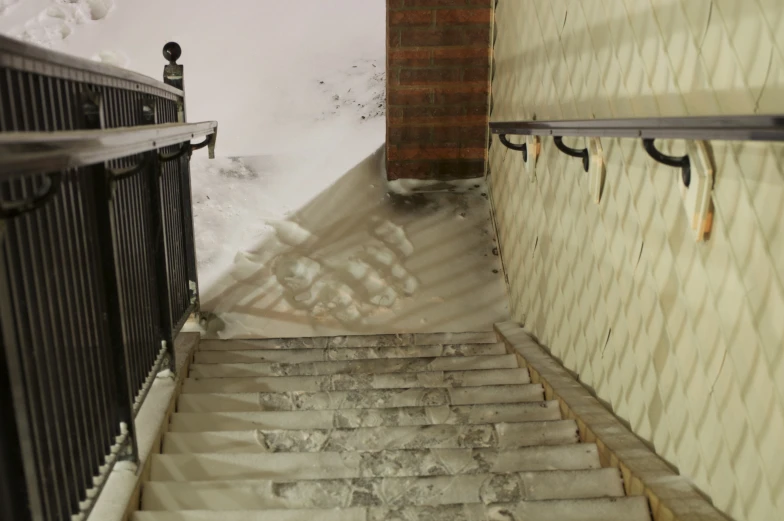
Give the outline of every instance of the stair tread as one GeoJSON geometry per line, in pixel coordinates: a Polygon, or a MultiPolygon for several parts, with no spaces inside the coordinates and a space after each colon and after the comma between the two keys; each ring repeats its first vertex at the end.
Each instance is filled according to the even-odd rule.
{"type": "Polygon", "coordinates": [[[474,333],[418,334],[383,335],[361,335],[334,337],[291,338],[285,339],[201,340],[199,348],[201,351],[216,350],[271,349],[324,349],[332,347],[372,347],[445,344],[490,343],[498,343],[498,336],[493,332],[478,332],[474,333]]]}
{"type": "Polygon", "coordinates": [[[366,347],[332,347],[324,349],[272,349],[225,351],[196,351],[194,361],[199,364],[212,363],[236,363],[265,361],[269,362],[298,363],[329,361],[377,359],[402,358],[441,357],[496,355],[506,354],[505,344],[497,343],[489,344],[444,344],[366,347]]]}
{"type": "Polygon", "coordinates": [[[411,426],[445,424],[453,425],[556,420],[560,420],[560,410],[557,400],[516,404],[416,407],[377,409],[356,409],[300,411],[225,412],[205,413],[174,413],[169,426],[169,432],[237,431],[255,429],[279,429],[284,430],[350,428],[392,426],[411,426]]]}
{"type": "Polygon", "coordinates": [[[188,393],[280,392],[297,391],[314,392],[323,391],[401,388],[416,388],[473,387],[491,385],[524,384],[530,383],[530,378],[526,369],[496,369],[465,371],[440,371],[374,374],[345,374],[314,376],[283,376],[186,379],[181,392],[188,393]]]}
{"type": "Polygon", "coordinates": [[[329,479],[368,477],[400,477],[557,470],[595,469],[601,466],[596,444],[568,444],[570,445],[536,446],[507,450],[485,449],[439,449],[395,450],[355,453],[324,452],[310,453],[258,453],[156,454],[152,456],[151,480],[156,481],[192,481],[282,479],[289,480],[329,479]]]}
{"type": "Polygon", "coordinates": [[[601,467],[597,445],[579,443],[576,421],[562,419],[558,402],[544,399],[544,390],[491,333],[421,335],[416,334],[202,342],[183,387],[162,444],[162,454],[151,455],[150,480],[143,487],[141,512],[134,513],[133,521],[212,521],[218,514],[222,521],[405,521],[502,521],[552,519],[563,521],[651,521],[646,498],[626,498],[619,470],[601,467]]]}
{"type": "Polygon", "coordinates": [[[312,362],[290,364],[286,363],[266,362],[219,364],[191,364],[189,375],[192,379],[213,378],[266,376],[313,376],[343,374],[379,374],[392,373],[496,369],[511,369],[519,367],[516,355],[499,355],[470,356],[462,357],[436,357],[380,359],[312,362]]]}
{"type": "MultiPolygon", "coordinates": [[[[222,511],[220,515],[221,521],[310,521],[314,519],[321,521],[396,521],[403,519],[410,521],[492,521],[527,520],[592,521],[648,521],[651,517],[645,497],[621,497],[623,498],[574,499],[509,503],[495,503],[490,505],[474,504],[405,507],[401,508],[369,507],[354,507],[342,509],[279,509],[248,511],[222,511]]],[[[153,511],[136,512],[133,516],[133,521],[214,521],[216,512],[208,510],[189,510],[175,512],[153,511]]]]}
{"type": "Polygon", "coordinates": [[[173,482],[152,482],[145,484],[142,495],[142,509],[147,510],[239,510],[255,508],[271,509],[278,508],[345,508],[367,506],[385,506],[396,507],[424,505],[438,505],[549,500],[554,499],[579,499],[605,497],[620,497],[625,494],[618,469],[601,469],[527,472],[496,474],[489,473],[399,478],[361,478],[300,481],[268,480],[197,482],[193,483],[173,482]]]}
{"type": "Polygon", "coordinates": [[[471,425],[435,425],[388,427],[367,427],[351,429],[251,430],[238,431],[186,432],[169,432],[164,435],[163,449],[164,453],[202,452],[223,452],[244,453],[346,451],[376,451],[394,449],[439,448],[488,448],[507,449],[527,446],[577,443],[577,424],[571,420],[556,420],[515,423],[502,423],[471,425]]]}
{"type": "Polygon", "coordinates": [[[178,412],[233,412],[354,409],[425,406],[519,403],[544,400],[544,390],[541,384],[523,384],[519,385],[486,386],[467,388],[456,388],[370,389],[362,392],[352,391],[259,393],[234,393],[184,394],[178,398],[178,412]]]}

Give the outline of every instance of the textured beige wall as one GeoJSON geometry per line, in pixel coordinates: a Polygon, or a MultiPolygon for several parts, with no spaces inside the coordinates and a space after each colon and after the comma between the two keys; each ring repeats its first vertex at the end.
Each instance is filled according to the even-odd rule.
{"type": "MultiPolygon", "coordinates": [[[[716,171],[714,226],[710,240],[699,245],[692,239],[676,182],[678,171],[653,163],[636,140],[602,139],[609,166],[602,204],[593,203],[579,161],[559,153],[550,138],[544,140],[536,182],[525,171],[520,153],[509,151],[495,139],[489,154],[494,202],[515,317],[527,327],[662,455],[714,499],[715,504],[737,520],[784,520],[784,145],[713,142],[716,171]]],[[[784,0],[501,0],[497,6],[493,120],[757,113],[784,113],[784,0]]],[[[684,149],[682,143],[663,143],[674,152],[684,149]]]]}

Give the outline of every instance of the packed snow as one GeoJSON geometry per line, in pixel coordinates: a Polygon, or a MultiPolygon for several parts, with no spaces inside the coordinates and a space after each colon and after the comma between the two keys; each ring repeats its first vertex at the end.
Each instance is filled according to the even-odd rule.
{"type": "Polygon", "coordinates": [[[234,256],[232,264],[209,289],[202,292],[203,308],[214,312],[202,324],[208,335],[223,338],[247,338],[271,336],[312,336],[358,333],[487,330],[508,313],[505,292],[484,183],[476,180],[447,187],[459,193],[431,192],[429,182],[417,188],[415,183],[404,184],[410,195],[393,195],[379,177],[384,158],[381,148],[354,167],[317,197],[283,219],[254,224],[263,227],[259,240],[234,256]]]}
{"type": "Polygon", "coordinates": [[[32,43],[160,78],[165,61],[161,55],[162,44],[172,40],[182,44],[188,121],[218,120],[218,158],[211,160],[198,151],[192,161],[194,215],[202,309],[209,312],[202,324],[207,334],[226,338],[327,334],[481,330],[509,315],[484,185],[473,181],[452,184],[402,181],[386,184],[382,146],[385,138],[385,0],[297,0],[231,0],[216,10],[214,2],[181,0],[0,0],[0,32],[32,43]]]}

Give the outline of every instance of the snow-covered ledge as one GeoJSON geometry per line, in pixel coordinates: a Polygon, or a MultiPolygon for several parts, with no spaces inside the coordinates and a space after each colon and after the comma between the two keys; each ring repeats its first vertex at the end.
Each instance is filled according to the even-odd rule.
{"type": "Polygon", "coordinates": [[[176,375],[172,375],[170,371],[164,371],[156,377],[136,418],[136,430],[140,462],[138,466],[125,462],[118,462],[110,475],[89,516],[87,521],[126,521],[138,507],[142,482],[149,476],[151,455],[160,452],[162,437],[176,404],[176,400],[183,382],[187,375],[194,349],[199,343],[200,333],[183,332],[179,334],[175,342],[176,375]]]}
{"type": "Polygon", "coordinates": [[[496,332],[505,344],[509,353],[517,355],[521,365],[529,370],[532,382],[543,384],[546,400],[558,400],[564,418],[576,420],[582,441],[597,444],[603,467],[617,467],[622,473],[627,494],[636,496],[645,495],[649,501],[654,521],[729,521],[726,517],[707,500],[688,479],[680,475],[633,433],[584,386],[526,331],[516,322],[506,322],[495,325],[496,332]]]}

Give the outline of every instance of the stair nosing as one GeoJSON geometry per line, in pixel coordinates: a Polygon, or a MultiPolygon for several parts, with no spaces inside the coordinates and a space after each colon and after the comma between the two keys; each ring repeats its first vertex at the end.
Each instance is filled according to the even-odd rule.
{"type": "Polygon", "coordinates": [[[359,375],[372,374],[376,375],[389,374],[466,371],[512,369],[520,369],[515,354],[502,354],[500,355],[483,355],[459,357],[419,357],[388,359],[384,358],[353,360],[334,360],[314,362],[291,363],[279,362],[246,362],[205,364],[197,363],[191,364],[189,369],[189,377],[201,380],[210,378],[279,377],[351,375],[359,375]],[[382,365],[391,361],[404,361],[413,365],[417,361],[427,361],[431,363],[443,360],[452,360],[467,363],[474,362],[478,365],[495,360],[509,364],[514,364],[510,367],[501,367],[457,369],[425,369],[415,368],[409,371],[405,368],[401,371],[379,372],[372,371],[374,365],[382,365]],[[287,369],[292,368],[312,366],[314,374],[264,374],[240,376],[190,376],[195,371],[209,368],[224,367],[236,370],[253,367],[273,373],[278,369],[283,372],[287,369]],[[349,366],[354,365],[360,370],[349,369],[337,372],[328,372],[320,373],[316,369],[320,367],[327,369],[331,367],[349,366]],[[366,371],[362,366],[369,366],[366,371]]]}
{"type": "MultiPolygon", "coordinates": [[[[518,385],[531,383],[529,372],[524,368],[515,368],[483,369],[470,370],[408,372],[375,374],[371,373],[362,374],[366,376],[377,376],[387,378],[415,375],[422,378],[440,376],[444,378],[460,375],[475,376],[480,373],[495,372],[501,372],[506,373],[513,372],[524,374],[526,381],[506,384],[493,384],[497,385],[518,385]]],[[[196,382],[225,382],[237,383],[241,381],[249,383],[263,383],[258,380],[281,381],[285,379],[331,379],[335,377],[340,377],[344,378],[357,375],[347,374],[331,375],[283,376],[251,376],[243,377],[195,378],[189,377],[184,380],[183,388],[180,394],[193,394],[186,389],[189,383],[196,382]]],[[[442,385],[430,387],[424,385],[400,387],[362,387],[355,389],[320,389],[316,391],[302,390],[308,392],[317,392],[333,390],[395,389],[406,388],[446,388],[481,387],[474,385],[448,385],[445,381],[442,385]]],[[[242,391],[246,392],[277,392],[275,391],[242,391]]],[[[214,390],[210,392],[197,394],[214,394],[214,390]]],[[[294,391],[282,391],[286,392],[296,392],[294,391]]]]}
{"type": "MultiPolygon", "coordinates": [[[[196,351],[196,358],[202,353],[235,355],[240,356],[247,353],[256,353],[260,355],[272,353],[305,353],[324,352],[324,357],[312,361],[356,361],[363,360],[396,359],[423,358],[414,353],[404,356],[382,356],[347,358],[327,358],[327,353],[344,351],[355,352],[382,350],[388,350],[393,351],[402,348],[420,349],[424,350],[435,347],[459,346],[464,347],[474,346],[485,347],[492,346],[503,350],[499,353],[483,355],[444,354],[427,356],[437,358],[444,358],[448,357],[463,358],[469,356],[499,356],[508,354],[504,343],[497,342],[495,343],[460,344],[401,345],[393,346],[347,347],[309,348],[281,349],[251,349],[229,350],[212,350],[196,351]]],[[[206,362],[200,361],[196,363],[207,365],[217,363],[243,363],[241,362],[206,362]]]]}
{"type": "MultiPolygon", "coordinates": [[[[196,521],[214,519],[216,512],[221,512],[223,518],[232,521],[256,519],[256,515],[263,516],[267,519],[273,519],[284,515],[289,518],[295,515],[302,519],[319,519],[318,514],[347,517],[351,515],[359,516],[352,519],[382,519],[376,515],[368,518],[370,514],[396,513],[400,516],[392,519],[408,519],[406,512],[420,512],[432,515],[434,508],[449,512],[471,512],[478,513],[483,521],[489,519],[488,515],[494,510],[509,511],[513,512],[516,506],[537,504],[538,505],[582,507],[584,509],[595,504],[607,504],[614,505],[613,519],[618,519],[617,514],[629,514],[625,510],[632,510],[632,514],[640,513],[644,517],[625,518],[624,521],[632,521],[638,519],[647,521],[651,519],[649,505],[646,496],[622,496],[579,499],[554,499],[533,501],[481,503],[461,503],[449,505],[432,506],[428,505],[396,507],[390,506],[364,506],[340,508],[320,508],[244,510],[226,511],[202,510],[152,511],[136,511],[132,520],[155,520],[158,515],[177,521],[184,519],[180,515],[191,516],[196,521]]],[[[560,517],[564,521],[569,521],[569,518],[560,517]]],[[[516,519],[508,515],[503,518],[516,519]]],[[[339,519],[334,516],[328,519],[339,519]]]]}
{"type": "MultiPolygon", "coordinates": [[[[174,423],[192,421],[202,418],[214,419],[216,424],[219,420],[239,422],[276,422],[283,423],[289,420],[293,426],[298,421],[303,421],[310,416],[329,418],[334,423],[340,421],[341,416],[346,416],[350,419],[355,414],[378,418],[382,423],[373,427],[394,427],[436,425],[479,425],[493,423],[529,423],[539,421],[551,421],[562,420],[557,400],[541,400],[537,401],[510,403],[422,406],[379,408],[272,411],[191,412],[176,412],[172,415],[168,432],[186,433],[207,432],[194,430],[179,430],[183,427],[174,423]],[[521,419],[513,421],[499,422],[480,421],[472,423],[470,415],[490,414],[495,409],[499,415],[512,415],[516,414],[533,416],[551,414],[557,414],[558,418],[534,419],[521,419]],[[428,418],[446,413],[446,420],[453,420],[462,414],[466,415],[465,421],[451,421],[428,423],[405,423],[400,425],[384,424],[385,421],[407,420],[405,413],[419,409],[417,416],[428,418]],[[385,416],[394,417],[397,413],[403,417],[386,420],[385,416]],[[521,410],[513,411],[514,407],[521,410]],[[360,411],[354,413],[348,411],[360,411]]],[[[275,430],[312,430],[306,427],[294,427],[288,428],[276,427],[275,430]]],[[[315,428],[320,429],[339,428],[332,425],[315,428]]],[[[235,428],[217,432],[235,431],[235,428]]]]}

